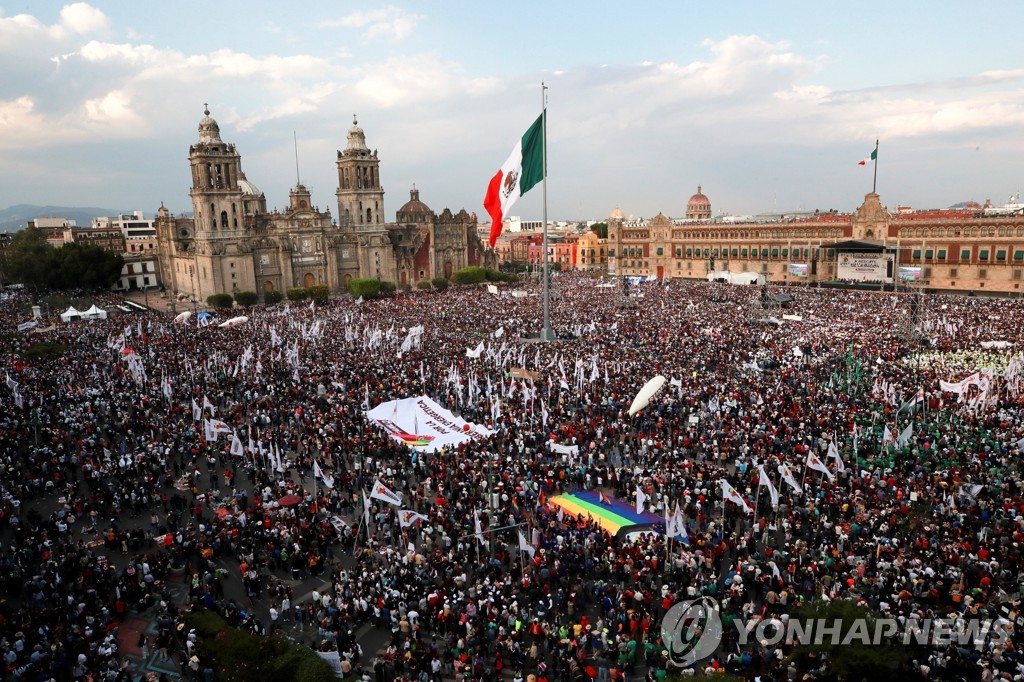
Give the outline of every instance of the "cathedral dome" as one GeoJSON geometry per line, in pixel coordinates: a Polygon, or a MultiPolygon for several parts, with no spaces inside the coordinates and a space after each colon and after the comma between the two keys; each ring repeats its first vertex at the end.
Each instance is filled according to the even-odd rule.
{"type": "Polygon", "coordinates": [[[239,172],[238,185],[243,195],[260,196],[261,194],[257,187],[247,180],[243,172],[239,172]]]}
{"type": "Polygon", "coordinates": [[[697,207],[710,205],[710,201],[708,197],[702,193],[700,184],[696,194],[692,195],[688,202],[687,206],[696,208],[697,207]]]}
{"type": "Polygon", "coordinates": [[[397,218],[398,222],[425,222],[427,216],[432,213],[431,209],[419,199],[419,190],[414,188],[410,192],[410,200],[397,211],[397,218]]]}
{"type": "Polygon", "coordinates": [[[613,220],[624,220],[626,215],[622,212],[620,208],[616,207],[610,214],[609,218],[613,220]]]}
{"type": "Polygon", "coordinates": [[[218,123],[210,116],[210,112],[207,106],[204,110],[204,117],[200,120],[198,128],[199,132],[199,142],[205,144],[222,143],[220,136],[220,131],[218,123]]]}
{"type": "Polygon", "coordinates": [[[412,189],[410,192],[410,200],[399,209],[402,212],[407,212],[426,213],[430,212],[429,207],[419,199],[419,189],[412,189]]]}

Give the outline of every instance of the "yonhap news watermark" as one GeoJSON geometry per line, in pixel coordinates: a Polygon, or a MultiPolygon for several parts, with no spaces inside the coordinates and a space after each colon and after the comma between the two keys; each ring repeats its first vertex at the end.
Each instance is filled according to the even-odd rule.
{"type": "MultiPolygon", "coordinates": [[[[765,648],[782,644],[803,645],[857,645],[878,646],[888,644],[973,647],[977,650],[1007,645],[1014,635],[1014,624],[1005,618],[976,619],[972,618],[862,618],[845,620],[822,618],[799,619],[794,617],[785,620],[772,617],[733,621],[739,646],[755,643],[765,648]]],[[[661,635],[672,663],[683,666],[703,660],[716,651],[724,635],[723,624],[717,601],[709,596],[674,604],[662,618],[661,635]]]]}

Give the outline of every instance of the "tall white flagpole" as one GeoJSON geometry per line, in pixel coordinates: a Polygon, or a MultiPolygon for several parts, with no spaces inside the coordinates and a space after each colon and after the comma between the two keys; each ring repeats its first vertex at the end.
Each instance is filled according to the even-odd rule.
{"type": "Polygon", "coordinates": [[[550,324],[550,293],[549,270],[549,249],[547,215],[547,174],[546,141],[547,137],[546,126],[546,86],[542,81],[542,164],[543,206],[542,210],[543,232],[543,326],[541,332],[541,341],[549,342],[554,340],[550,324]]]}

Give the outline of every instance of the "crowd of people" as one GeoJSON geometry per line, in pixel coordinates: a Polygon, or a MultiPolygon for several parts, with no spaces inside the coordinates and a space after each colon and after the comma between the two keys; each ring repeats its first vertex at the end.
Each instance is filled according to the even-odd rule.
{"type": "MultiPolygon", "coordinates": [[[[0,649],[8,678],[21,680],[138,679],[136,667],[119,648],[119,627],[129,613],[155,618],[158,635],[139,644],[195,679],[211,679],[216,662],[203,659],[180,613],[202,605],[260,636],[286,633],[339,656],[345,676],[392,680],[613,681],[718,670],[746,679],[820,679],[835,673],[836,655],[804,655],[792,639],[745,637],[759,619],[796,619],[805,611],[843,600],[904,623],[939,618],[992,621],[1013,629],[1024,583],[1022,467],[1021,300],[931,296],[918,303],[916,330],[905,325],[911,295],[789,289],[795,300],[783,319],[756,314],[759,288],[696,282],[648,282],[623,291],[569,273],[553,279],[552,320],[557,342],[536,343],[541,308],[536,284],[404,293],[385,299],[257,307],[236,327],[154,312],[70,323],[48,320],[23,333],[29,294],[9,293],[0,303],[6,387],[0,389],[0,582],[0,649]],[[437,451],[408,445],[365,418],[365,411],[386,401],[424,395],[493,435],[437,451]],[[663,637],[663,617],[676,603],[712,597],[725,626],[717,648],[690,662],[663,637]],[[610,536],[594,518],[567,513],[550,499],[579,489],[628,501],[672,522],[645,533],[610,536]],[[628,411],[642,385],[659,374],[667,383],[637,415],[628,411]],[[381,651],[363,651],[358,640],[368,629],[386,634],[381,651]],[[402,496],[401,506],[366,494],[377,482],[402,496]],[[327,584],[304,594],[294,590],[309,575],[327,584]],[[423,516],[407,526],[398,520],[401,509],[423,516]],[[33,353],[42,343],[61,344],[57,353],[33,353]]],[[[926,641],[902,646],[892,672],[914,679],[1024,679],[1019,632],[975,642],[926,641]]]]}

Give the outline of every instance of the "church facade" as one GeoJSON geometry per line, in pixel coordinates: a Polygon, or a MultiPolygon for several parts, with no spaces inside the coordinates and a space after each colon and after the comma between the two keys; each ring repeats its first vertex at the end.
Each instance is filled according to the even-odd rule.
{"type": "Polygon", "coordinates": [[[396,223],[385,222],[384,190],[380,183],[378,154],[367,146],[364,132],[355,120],[348,132],[346,149],[337,153],[337,218],[313,205],[309,191],[300,183],[291,190],[287,209],[268,212],[265,197],[245,176],[236,147],[221,140],[219,126],[207,109],[199,124],[199,140],[190,147],[192,217],[174,217],[162,206],[155,221],[162,281],[173,292],[204,300],[212,294],[246,291],[286,291],[291,288],[327,285],[333,295],[345,293],[351,278],[373,278],[411,286],[421,279],[446,276],[467,265],[484,265],[489,259],[478,236],[476,214],[446,209],[438,216],[419,200],[419,190],[412,189],[410,201],[398,210],[396,223]]]}

